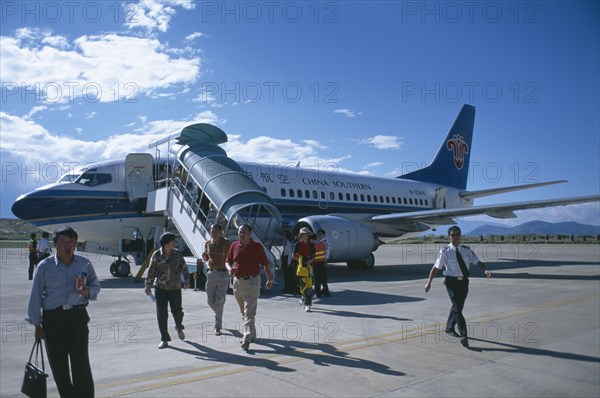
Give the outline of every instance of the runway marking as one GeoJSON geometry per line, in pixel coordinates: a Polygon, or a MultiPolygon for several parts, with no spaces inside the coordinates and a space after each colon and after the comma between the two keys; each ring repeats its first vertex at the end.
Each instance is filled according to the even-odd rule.
{"type": "MultiPolygon", "coordinates": [[[[264,368],[266,366],[258,366],[246,365],[257,360],[273,360],[277,366],[305,360],[312,352],[321,355],[340,351],[346,353],[370,347],[408,340],[440,332],[441,331],[429,329],[430,325],[425,324],[425,328],[417,327],[408,334],[401,330],[377,335],[348,340],[335,345],[330,344],[324,348],[319,343],[316,348],[296,349],[286,349],[285,351],[262,355],[258,358],[250,357],[235,361],[174,371],[136,378],[96,385],[96,395],[100,397],[114,397],[147,391],[219,377],[232,375],[264,368]],[[109,391],[119,387],[127,388],[119,391],[109,391]],[[198,373],[203,374],[186,377],[198,373]],[[102,394],[101,390],[109,390],[102,394]],[[234,366],[228,370],[224,368],[234,366]],[[293,354],[304,354],[299,356],[293,354]]],[[[529,305],[521,309],[498,312],[490,315],[473,318],[471,322],[491,322],[564,306],[600,299],[600,294],[591,294],[563,300],[553,301],[529,305]]]]}

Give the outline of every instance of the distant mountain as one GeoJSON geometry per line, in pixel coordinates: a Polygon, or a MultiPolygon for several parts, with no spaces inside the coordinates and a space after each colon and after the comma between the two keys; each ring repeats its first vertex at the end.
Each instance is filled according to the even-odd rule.
{"type": "Polygon", "coordinates": [[[543,234],[554,235],[558,234],[569,235],[590,235],[594,236],[600,234],[600,226],[588,225],[582,224],[575,222],[571,222],[551,223],[543,221],[532,221],[512,227],[506,227],[495,225],[486,225],[476,228],[468,233],[468,235],[475,236],[502,235],[543,234]]]}

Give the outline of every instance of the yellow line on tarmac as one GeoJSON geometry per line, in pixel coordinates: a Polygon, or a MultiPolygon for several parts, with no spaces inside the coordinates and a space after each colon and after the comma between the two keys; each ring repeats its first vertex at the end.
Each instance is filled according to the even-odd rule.
{"type": "MultiPolygon", "coordinates": [[[[209,365],[185,370],[180,370],[109,383],[95,386],[97,395],[103,397],[113,397],[142,392],[225,376],[251,371],[263,367],[255,366],[236,367],[215,372],[209,371],[231,366],[243,366],[245,361],[240,361],[209,365]],[[130,386],[129,389],[100,394],[98,390],[107,390],[121,386],[130,386]],[[157,382],[134,387],[135,384],[150,382],[154,380],[157,382]],[[183,378],[179,376],[191,375],[195,373],[204,373],[202,374],[183,378]]],[[[339,351],[349,352],[375,346],[402,341],[437,333],[441,331],[429,329],[425,324],[425,328],[418,327],[406,334],[404,330],[392,332],[345,341],[337,345],[332,349],[322,349],[320,345],[316,348],[312,348],[293,350],[287,350],[261,356],[261,359],[267,359],[274,360],[278,365],[291,363],[305,360],[307,356],[288,356],[294,353],[308,354],[312,352],[323,354],[339,351]]],[[[598,300],[600,296],[596,294],[592,294],[568,299],[534,304],[512,311],[504,311],[473,319],[474,322],[490,322],[568,305],[575,304],[591,300],[598,300]]],[[[253,362],[253,358],[248,358],[248,362],[253,362]]]]}

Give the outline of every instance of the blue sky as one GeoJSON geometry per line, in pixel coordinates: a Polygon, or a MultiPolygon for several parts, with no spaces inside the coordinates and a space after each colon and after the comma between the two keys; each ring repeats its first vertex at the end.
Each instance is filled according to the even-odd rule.
{"type": "MultiPolygon", "coordinates": [[[[236,160],[301,163],[306,166],[336,165],[342,170],[390,178],[430,162],[463,103],[477,107],[469,190],[562,179],[569,183],[477,200],[476,205],[596,194],[600,193],[600,60],[599,2],[452,2],[374,1],[302,2],[298,1],[238,2],[175,0],[129,2],[77,2],[5,1],[1,3],[1,160],[2,168],[1,217],[13,217],[9,207],[18,195],[55,180],[71,167],[147,150],[147,142],[196,122],[212,122],[230,135],[225,148],[236,160]]],[[[510,225],[536,219],[600,224],[600,209],[598,203],[523,212],[510,225]]]]}

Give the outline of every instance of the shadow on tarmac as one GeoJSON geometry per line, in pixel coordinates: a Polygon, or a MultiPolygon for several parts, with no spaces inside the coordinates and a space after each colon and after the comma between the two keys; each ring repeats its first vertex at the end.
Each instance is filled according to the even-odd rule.
{"type": "Polygon", "coordinates": [[[191,341],[184,341],[192,348],[188,349],[171,346],[170,349],[194,356],[200,360],[229,363],[242,366],[261,367],[280,372],[293,372],[297,370],[283,366],[276,361],[264,358],[257,358],[255,354],[270,354],[274,353],[288,357],[310,360],[316,365],[327,367],[332,366],[354,368],[361,368],[383,374],[395,376],[406,376],[404,372],[396,371],[383,364],[363,359],[351,357],[348,353],[339,350],[330,344],[318,343],[314,344],[296,341],[273,339],[257,339],[251,345],[249,350],[240,355],[218,351],[191,341]],[[269,349],[254,348],[258,346],[262,346],[269,349]]]}
{"type": "Polygon", "coordinates": [[[496,341],[474,338],[469,338],[469,340],[482,342],[490,344],[494,344],[501,347],[475,347],[471,346],[467,349],[478,352],[504,352],[514,354],[536,355],[572,360],[597,363],[599,362],[599,358],[597,357],[579,354],[555,351],[531,347],[527,347],[496,341]]]}

